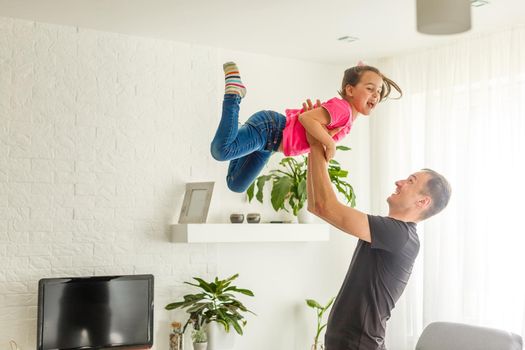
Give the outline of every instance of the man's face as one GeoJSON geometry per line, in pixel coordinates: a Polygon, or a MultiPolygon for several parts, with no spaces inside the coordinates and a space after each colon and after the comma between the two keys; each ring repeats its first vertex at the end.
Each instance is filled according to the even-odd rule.
{"type": "Polygon", "coordinates": [[[430,179],[430,174],[424,171],[420,171],[410,175],[409,177],[403,180],[399,180],[395,182],[395,191],[386,199],[391,209],[400,210],[404,211],[405,210],[417,207],[421,200],[428,196],[424,194],[427,181],[430,179]]]}

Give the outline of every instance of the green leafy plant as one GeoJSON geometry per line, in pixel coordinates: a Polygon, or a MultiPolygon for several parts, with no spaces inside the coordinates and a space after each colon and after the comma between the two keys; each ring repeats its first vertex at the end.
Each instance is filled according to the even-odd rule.
{"type": "Polygon", "coordinates": [[[306,299],[306,304],[310,307],[314,309],[315,309],[317,317],[317,329],[316,334],[314,338],[314,348],[318,348],[317,347],[319,341],[319,337],[322,331],[327,325],[328,324],[321,324],[323,323],[322,319],[325,312],[329,309],[333,302],[335,298],[331,298],[325,306],[320,305],[318,302],[312,299],[306,299]]]}
{"type": "Polygon", "coordinates": [[[208,339],[207,336],[206,331],[202,328],[198,328],[200,329],[194,329],[192,332],[191,337],[193,342],[196,343],[206,343],[208,339]]]}
{"type": "Polygon", "coordinates": [[[200,278],[192,277],[198,284],[187,282],[183,283],[200,288],[200,293],[184,295],[183,300],[166,305],[164,309],[171,310],[179,308],[185,309],[190,316],[183,328],[184,333],[189,323],[193,323],[195,330],[201,329],[202,326],[211,322],[217,322],[223,325],[227,333],[232,326],[238,334],[243,335],[242,327],[246,326],[246,321],[241,312],[249,312],[255,314],[247,309],[240,301],[236,299],[234,293],[238,293],[253,297],[254,295],[252,291],[231,285],[232,281],[240,275],[236,274],[226,279],[220,281],[217,277],[211,282],[207,282],[200,278]]]}
{"type": "MultiPolygon", "coordinates": [[[[292,213],[296,216],[300,209],[302,209],[307,199],[307,190],[306,186],[307,172],[307,157],[303,155],[301,161],[291,157],[285,157],[278,163],[282,168],[271,170],[268,175],[262,175],[256,178],[256,179],[247,190],[247,195],[250,202],[255,197],[259,202],[263,203],[263,192],[266,181],[271,181],[272,185],[271,196],[271,203],[275,211],[284,210],[289,211],[287,206],[292,209],[292,213]]],[[[348,182],[344,180],[348,175],[348,171],[341,168],[340,164],[336,160],[332,159],[329,163],[328,170],[329,176],[331,181],[335,186],[339,193],[343,194],[347,202],[351,207],[355,207],[356,201],[356,197],[352,186],[348,182]]],[[[344,146],[336,146],[337,150],[347,151],[351,148],[344,146]]]]}

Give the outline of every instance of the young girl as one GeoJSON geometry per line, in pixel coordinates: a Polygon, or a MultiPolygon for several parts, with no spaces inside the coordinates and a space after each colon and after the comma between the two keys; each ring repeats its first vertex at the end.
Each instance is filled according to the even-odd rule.
{"type": "Polygon", "coordinates": [[[214,159],[221,161],[230,160],[227,178],[228,188],[235,192],[244,192],[256,178],[274,151],[283,152],[285,156],[294,156],[310,152],[306,132],[324,144],[326,160],[332,159],[336,148],[335,143],[348,134],[358,114],[369,115],[376,105],[389,95],[392,87],[402,96],[402,91],[396,83],[386,77],[376,68],[360,64],[345,71],[339,94],[341,98],[335,97],[321,104],[321,108],[309,109],[289,109],[285,111],[286,116],[274,111],[261,111],[252,115],[241,128],[237,127],[241,99],[246,95],[246,89],[241,80],[238,68],[234,62],[228,62],[223,65],[225,76],[225,92],[221,120],[211,145],[211,153],[214,159]]]}

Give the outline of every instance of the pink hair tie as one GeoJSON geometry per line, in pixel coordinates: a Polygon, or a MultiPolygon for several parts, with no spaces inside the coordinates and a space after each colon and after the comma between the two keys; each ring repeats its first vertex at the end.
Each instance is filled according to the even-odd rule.
{"type": "Polygon", "coordinates": [[[365,63],[361,60],[359,60],[357,64],[357,66],[365,66],[365,63]]]}

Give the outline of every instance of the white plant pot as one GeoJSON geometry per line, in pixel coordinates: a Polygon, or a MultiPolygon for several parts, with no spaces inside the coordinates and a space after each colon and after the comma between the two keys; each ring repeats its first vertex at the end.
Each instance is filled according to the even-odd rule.
{"type": "Polygon", "coordinates": [[[297,217],[298,223],[305,224],[313,223],[314,221],[314,215],[308,211],[306,207],[306,203],[305,202],[305,206],[298,211],[298,213],[297,217]]]}
{"type": "Polygon", "coordinates": [[[232,349],[234,345],[235,341],[235,330],[231,329],[229,333],[227,333],[222,325],[216,322],[210,322],[207,326],[208,345],[207,350],[225,350],[232,349]]]}
{"type": "Polygon", "coordinates": [[[208,347],[208,343],[206,342],[204,343],[193,343],[193,349],[196,350],[207,350],[208,347]]]}

